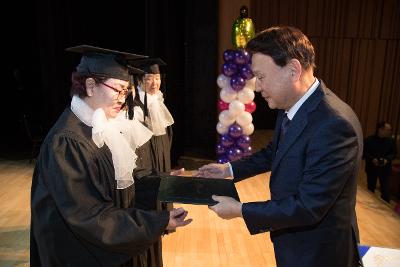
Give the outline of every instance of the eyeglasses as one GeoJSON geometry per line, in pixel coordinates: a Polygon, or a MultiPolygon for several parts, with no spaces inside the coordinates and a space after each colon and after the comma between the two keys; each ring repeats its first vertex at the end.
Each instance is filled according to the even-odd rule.
{"type": "Polygon", "coordinates": [[[102,82],[98,82],[101,84],[109,88],[110,90],[111,88],[114,92],[118,93],[117,97],[115,98],[118,99],[122,96],[125,98],[130,94],[132,90],[131,89],[127,89],[119,90],[116,88],[112,86],[102,82]]]}

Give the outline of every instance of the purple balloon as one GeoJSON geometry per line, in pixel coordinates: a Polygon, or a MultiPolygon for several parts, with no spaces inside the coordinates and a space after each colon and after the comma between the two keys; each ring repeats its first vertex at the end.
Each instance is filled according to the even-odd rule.
{"type": "Polygon", "coordinates": [[[217,155],[221,155],[225,154],[226,150],[226,149],[223,145],[222,143],[218,143],[216,146],[216,151],[217,155]]]}
{"type": "Polygon", "coordinates": [[[233,124],[229,127],[228,132],[231,137],[236,138],[240,137],[243,133],[242,127],[239,125],[235,123],[233,124]]]}
{"type": "Polygon", "coordinates": [[[230,80],[230,84],[233,90],[238,91],[242,90],[245,85],[246,82],[245,79],[238,75],[233,75],[230,80]]]}
{"type": "Polygon", "coordinates": [[[228,135],[230,134],[223,134],[220,139],[220,143],[226,148],[230,147],[234,142],[234,139],[233,138],[228,135]]]}
{"type": "Polygon", "coordinates": [[[239,50],[235,50],[234,57],[234,62],[237,64],[248,64],[250,60],[251,56],[250,53],[245,50],[237,49],[239,50]]]}
{"type": "Polygon", "coordinates": [[[218,163],[223,164],[229,162],[229,159],[225,156],[219,156],[217,162],[218,163]]]}
{"type": "Polygon", "coordinates": [[[239,74],[243,79],[248,80],[253,78],[254,76],[252,72],[251,68],[249,64],[241,66],[239,70],[239,74]]]}
{"type": "Polygon", "coordinates": [[[223,58],[225,62],[232,62],[234,60],[235,56],[234,51],[230,49],[226,49],[228,50],[225,50],[223,54],[223,58]]]}
{"type": "Polygon", "coordinates": [[[252,148],[253,147],[249,146],[247,148],[243,150],[243,156],[250,156],[252,153],[252,148]]]}
{"type": "Polygon", "coordinates": [[[236,141],[236,145],[244,150],[245,150],[249,147],[251,142],[251,138],[247,135],[241,135],[241,137],[240,135],[236,141]]]}
{"type": "Polygon", "coordinates": [[[243,152],[240,148],[236,147],[231,147],[233,148],[228,149],[227,154],[229,160],[232,161],[239,159],[242,157],[243,152]]]}
{"type": "Polygon", "coordinates": [[[224,63],[222,66],[221,72],[226,76],[230,77],[235,74],[237,73],[238,69],[236,65],[237,64],[231,63],[224,63]]]}

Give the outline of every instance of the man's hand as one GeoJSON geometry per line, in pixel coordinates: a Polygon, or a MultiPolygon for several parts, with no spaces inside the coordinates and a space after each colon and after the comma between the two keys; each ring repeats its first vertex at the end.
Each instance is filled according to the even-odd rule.
{"type": "Polygon", "coordinates": [[[177,208],[179,209],[174,208],[174,209],[170,211],[170,217],[169,222],[166,229],[169,230],[174,230],[178,227],[182,227],[187,225],[192,222],[192,219],[185,220],[186,216],[187,216],[188,212],[182,208],[177,208]]]}
{"type": "Polygon", "coordinates": [[[213,210],[220,217],[224,219],[230,219],[238,217],[242,217],[242,203],[237,201],[234,199],[230,197],[212,195],[213,200],[220,202],[212,206],[209,206],[209,209],[213,210]]]}
{"type": "Polygon", "coordinates": [[[197,177],[216,178],[226,178],[231,176],[229,165],[227,163],[223,164],[212,163],[203,166],[198,169],[197,177]]]}

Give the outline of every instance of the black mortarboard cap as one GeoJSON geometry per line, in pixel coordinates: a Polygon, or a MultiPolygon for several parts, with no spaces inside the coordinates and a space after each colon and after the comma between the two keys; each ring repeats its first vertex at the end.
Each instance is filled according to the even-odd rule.
{"type": "Polygon", "coordinates": [[[129,62],[133,60],[146,59],[147,56],[124,52],[86,45],[81,45],[73,47],[67,48],[66,51],[80,53],[82,57],[80,62],[76,69],[78,73],[89,75],[93,75],[129,81],[130,79],[130,74],[143,74],[143,71],[130,65],[129,62]]]}
{"type": "Polygon", "coordinates": [[[151,74],[160,74],[159,66],[166,66],[166,64],[162,59],[158,58],[146,58],[148,59],[129,60],[130,64],[135,67],[140,69],[146,73],[151,74]]]}
{"type": "MultiPolygon", "coordinates": [[[[166,66],[166,64],[162,59],[158,58],[147,58],[145,59],[129,60],[130,64],[131,65],[141,70],[146,74],[161,74],[160,71],[159,66],[166,66]]],[[[144,111],[143,109],[145,120],[145,124],[147,124],[146,119],[148,115],[147,96],[147,93],[145,93],[144,98],[144,111]]],[[[162,89],[165,84],[163,81],[161,84],[161,90],[163,91],[162,89]]],[[[163,74],[161,77],[164,76],[163,74]]]]}

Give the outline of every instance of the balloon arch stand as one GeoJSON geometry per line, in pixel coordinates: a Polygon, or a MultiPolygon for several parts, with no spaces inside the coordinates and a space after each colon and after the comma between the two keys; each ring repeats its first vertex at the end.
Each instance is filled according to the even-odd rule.
{"type": "Polygon", "coordinates": [[[216,129],[219,135],[219,140],[216,146],[217,162],[224,163],[239,159],[252,153],[251,139],[254,129],[252,114],[256,110],[256,105],[254,101],[255,79],[251,69],[251,55],[245,48],[248,41],[254,37],[254,26],[252,21],[248,16],[247,8],[244,5],[240,10],[240,17],[235,20],[232,29],[232,41],[234,49],[228,49],[224,51],[223,56],[224,62],[221,67],[221,73],[216,80],[220,90],[218,105],[219,114],[216,129]]]}

